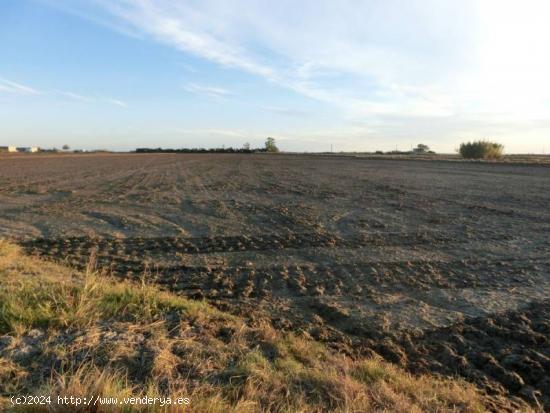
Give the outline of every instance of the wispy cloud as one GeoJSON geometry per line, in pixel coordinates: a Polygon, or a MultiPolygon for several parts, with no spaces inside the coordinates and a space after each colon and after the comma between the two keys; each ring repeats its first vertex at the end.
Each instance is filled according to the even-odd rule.
{"type": "Polygon", "coordinates": [[[189,83],[184,86],[184,90],[190,93],[192,93],[218,99],[226,97],[232,94],[228,89],[214,86],[202,85],[195,83],[189,83]]]}
{"type": "Polygon", "coordinates": [[[84,103],[107,104],[125,108],[128,106],[127,103],[121,100],[112,98],[101,98],[88,96],[73,92],[69,91],[56,91],[51,93],[68,99],[84,103]]]}
{"type": "Polygon", "coordinates": [[[74,100],[82,102],[92,102],[94,99],[75,93],[67,91],[58,91],[57,93],[61,96],[74,100]]]}
{"type": "Polygon", "coordinates": [[[116,99],[106,99],[105,101],[116,106],[123,107],[121,108],[125,108],[128,106],[126,102],[116,99]]]}
{"type": "Polygon", "coordinates": [[[0,93],[4,93],[23,96],[35,96],[39,95],[46,96],[60,97],[84,103],[106,103],[117,106],[126,108],[127,106],[126,102],[118,99],[108,98],[96,98],[69,91],[62,90],[40,91],[27,85],[0,77],[0,93]]]}
{"type": "Polygon", "coordinates": [[[308,112],[302,110],[291,108],[272,106],[262,106],[262,109],[269,112],[275,113],[279,115],[291,117],[304,117],[309,115],[308,112]]]}
{"type": "MultiPolygon", "coordinates": [[[[164,43],[168,43],[181,50],[213,61],[226,66],[239,68],[262,76],[269,77],[274,75],[271,68],[258,62],[252,57],[245,50],[228,43],[214,33],[210,33],[203,28],[210,18],[202,10],[194,9],[192,5],[183,2],[177,3],[169,1],[150,1],[146,0],[132,1],[125,0],[113,1],[98,0],[97,3],[114,16],[120,19],[118,26],[122,28],[130,26],[131,30],[147,34],[164,43]]],[[[108,23],[111,26],[117,23],[108,23]]]]}
{"type": "Polygon", "coordinates": [[[0,92],[3,92],[11,94],[20,95],[37,95],[41,94],[41,92],[29,86],[6,79],[7,78],[0,77],[0,92]]]}
{"type": "MultiPolygon", "coordinates": [[[[455,110],[447,101],[442,109],[440,100],[428,99],[421,95],[404,96],[392,89],[391,85],[416,83],[424,86],[437,82],[443,69],[439,63],[445,57],[461,53],[454,42],[444,43],[450,37],[464,35],[459,47],[468,47],[467,39],[460,27],[466,13],[472,10],[473,0],[468,0],[460,6],[442,6],[437,0],[426,0],[425,7],[416,7],[389,2],[386,7],[374,7],[370,1],[359,3],[346,0],[332,2],[305,0],[297,10],[292,0],[281,0],[276,8],[268,7],[271,3],[263,1],[246,2],[246,7],[237,7],[222,0],[206,0],[202,2],[175,2],[167,0],[95,0],[100,9],[96,14],[111,27],[117,27],[147,36],[180,50],[230,68],[235,68],[261,77],[304,96],[339,107],[351,114],[362,116],[406,112],[412,115],[443,116],[455,110]],[[439,23],[431,17],[434,11],[446,22],[445,33],[438,35],[439,23]],[[421,53],[426,44],[433,49],[431,56],[421,53]],[[288,18],[288,9],[296,10],[296,18],[288,18]],[[407,51],[399,48],[399,43],[407,45],[407,51]],[[391,40],[385,38],[391,30],[391,40]],[[110,21],[105,14],[112,16],[110,21]]],[[[186,90],[219,98],[228,94],[220,91],[188,85],[186,90]]]]}

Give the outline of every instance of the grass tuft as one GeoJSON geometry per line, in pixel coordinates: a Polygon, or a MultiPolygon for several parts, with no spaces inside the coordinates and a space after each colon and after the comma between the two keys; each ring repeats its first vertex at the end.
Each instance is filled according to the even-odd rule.
{"type": "Polygon", "coordinates": [[[137,321],[149,323],[162,318],[169,313],[177,313],[189,318],[195,319],[209,315],[221,314],[205,302],[189,300],[160,290],[156,287],[145,283],[134,283],[127,281],[120,281],[88,271],[84,274],[71,273],[64,269],[48,266],[43,272],[39,262],[25,257],[25,267],[21,268],[21,253],[16,249],[4,243],[0,245],[0,257],[6,265],[0,268],[0,333],[7,334],[15,332],[19,329],[44,328],[85,328],[100,320],[122,320],[137,321]],[[61,280],[51,276],[51,271],[57,270],[68,278],[61,280]]]}

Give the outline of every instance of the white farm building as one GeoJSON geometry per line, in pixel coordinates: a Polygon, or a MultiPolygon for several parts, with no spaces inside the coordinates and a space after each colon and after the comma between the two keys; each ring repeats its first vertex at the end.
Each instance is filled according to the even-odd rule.
{"type": "Polygon", "coordinates": [[[34,153],[39,151],[39,148],[37,147],[17,147],[17,152],[30,153],[34,153]]]}

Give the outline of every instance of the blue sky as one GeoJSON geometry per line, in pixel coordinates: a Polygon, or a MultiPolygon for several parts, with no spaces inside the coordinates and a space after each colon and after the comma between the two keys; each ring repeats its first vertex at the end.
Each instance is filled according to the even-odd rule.
{"type": "Polygon", "coordinates": [[[544,0],[464,0],[459,2],[436,0],[298,0],[232,0],[1,0],[0,11],[0,144],[51,146],[70,144],[73,148],[125,150],[143,146],[186,147],[261,145],[267,136],[275,136],[283,150],[350,150],[405,149],[422,142],[441,152],[451,152],[465,139],[492,138],[504,143],[508,152],[550,152],[550,58],[546,48],[550,39],[550,5],[544,0]]]}

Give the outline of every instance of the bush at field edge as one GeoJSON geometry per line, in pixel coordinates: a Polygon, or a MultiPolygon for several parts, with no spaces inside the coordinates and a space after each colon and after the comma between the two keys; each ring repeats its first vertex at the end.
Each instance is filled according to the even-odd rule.
{"type": "Polygon", "coordinates": [[[498,159],[502,157],[504,147],[500,144],[493,142],[481,140],[478,141],[463,143],[460,145],[459,152],[462,157],[468,159],[498,159]]]}

